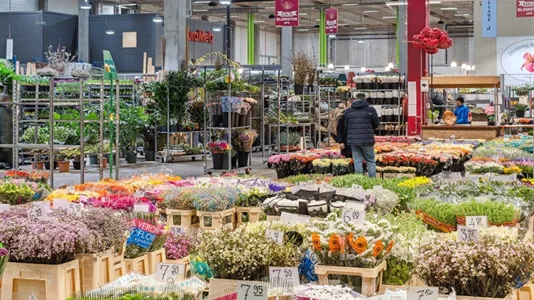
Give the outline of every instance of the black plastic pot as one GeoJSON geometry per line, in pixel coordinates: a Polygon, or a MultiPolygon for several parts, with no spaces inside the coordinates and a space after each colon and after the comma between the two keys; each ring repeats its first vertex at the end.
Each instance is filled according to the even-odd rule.
{"type": "Polygon", "coordinates": [[[153,150],[145,150],[145,160],[148,161],[155,161],[155,151],[153,150]]]}
{"type": "Polygon", "coordinates": [[[213,169],[223,169],[223,165],[224,157],[225,154],[212,154],[213,169]]]}
{"type": "Polygon", "coordinates": [[[90,164],[93,165],[98,165],[98,155],[89,155],[90,164]]]}
{"type": "Polygon", "coordinates": [[[382,88],[385,89],[391,89],[391,83],[382,83],[382,88]]]}
{"type": "Polygon", "coordinates": [[[367,82],[363,83],[363,89],[370,90],[368,89],[372,89],[372,83],[370,82],[367,82]]]}
{"type": "Polygon", "coordinates": [[[125,157],[127,163],[136,163],[137,159],[137,153],[135,152],[126,152],[125,157]]]}
{"type": "Polygon", "coordinates": [[[394,82],[396,83],[390,83],[390,88],[393,89],[398,89],[400,84],[399,82],[394,82]]]}
{"type": "MultiPolygon", "coordinates": [[[[73,168],[76,170],[80,170],[81,168],[81,161],[74,161],[72,162],[73,164],[73,168]]],[[[86,162],[84,160],[84,166],[86,166],[86,162]]]]}
{"type": "Polygon", "coordinates": [[[221,127],[221,123],[223,122],[223,116],[221,115],[212,115],[212,127],[221,127]]]}
{"type": "Polygon", "coordinates": [[[239,151],[237,154],[238,166],[241,168],[248,166],[249,160],[249,152],[245,152],[239,151]]]}
{"type": "MultiPolygon", "coordinates": [[[[45,169],[50,170],[50,163],[49,161],[45,161],[44,163],[45,169]]],[[[58,165],[57,167],[57,162],[54,162],[54,169],[57,169],[58,165]]]]}
{"type": "Polygon", "coordinates": [[[288,175],[286,170],[277,170],[276,172],[277,174],[277,178],[280,179],[287,177],[288,175]]]}
{"type": "Polygon", "coordinates": [[[523,111],[516,110],[516,117],[523,118],[525,114],[525,113],[524,109],[523,111]]]}
{"type": "Polygon", "coordinates": [[[303,95],[304,93],[304,85],[299,85],[295,84],[294,87],[295,95],[303,95]]]}
{"type": "Polygon", "coordinates": [[[246,115],[239,114],[239,119],[238,126],[248,126],[248,120],[247,116],[249,115],[245,114],[246,115]]]}
{"type": "MultiPolygon", "coordinates": [[[[223,113],[222,118],[222,124],[223,126],[221,127],[228,127],[229,121],[229,113],[225,113],[227,112],[223,113]]],[[[217,125],[216,127],[218,127],[217,125]]]]}
{"type": "Polygon", "coordinates": [[[237,167],[238,161],[237,163],[238,157],[239,156],[235,155],[233,156],[232,156],[231,160],[231,164],[232,168],[233,168],[237,167]]]}
{"type": "Polygon", "coordinates": [[[371,84],[372,88],[373,89],[380,89],[380,83],[378,82],[374,82],[371,84]]]}

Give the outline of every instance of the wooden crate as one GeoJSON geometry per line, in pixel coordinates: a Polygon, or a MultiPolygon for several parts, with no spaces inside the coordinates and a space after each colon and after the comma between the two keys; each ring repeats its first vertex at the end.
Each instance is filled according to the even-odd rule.
{"type": "Polygon", "coordinates": [[[391,285],[381,284],[380,289],[378,293],[380,295],[384,294],[387,289],[393,290],[398,289],[405,291],[410,286],[425,286],[425,285],[422,281],[415,277],[413,277],[403,285],[391,285]]]}
{"type": "Polygon", "coordinates": [[[137,273],[147,275],[149,274],[148,259],[147,255],[145,253],[145,255],[132,259],[124,259],[125,264],[126,268],[126,273],[134,272],[137,273]]]}
{"type": "Polygon", "coordinates": [[[8,262],[3,276],[2,299],[33,299],[46,300],[52,300],[65,299],[73,295],[77,295],[81,293],[80,269],[80,263],[78,259],[59,265],[53,265],[33,264],[8,262]]]}
{"type": "Polygon", "coordinates": [[[151,252],[147,252],[146,254],[148,261],[148,267],[149,273],[147,274],[154,274],[156,271],[156,264],[158,263],[162,263],[166,262],[166,250],[164,247],[156,251],[151,252]]]}
{"type": "Polygon", "coordinates": [[[126,249],[126,242],[124,242],[122,247],[119,252],[114,252],[113,273],[112,271],[113,279],[110,281],[113,281],[126,274],[126,266],[124,258],[124,254],[126,249]]]}
{"type": "Polygon", "coordinates": [[[212,230],[220,228],[224,225],[229,223],[224,223],[224,219],[229,218],[231,224],[235,224],[235,211],[233,208],[227,210],[216,212],[197,211],[197,215],[199,218],[200,224],[200,228],[207,230],[212,230]],[[208,219],[211,218],[211,226],[207,226],[209,223],[208,219]]]}
{"type": "Polygon", "coordinates": [[[374,268],[364,268],[342,267],[335,266],[315,265],[315,272],[318,277],[320,285],[328,285],[328,275],[338,275],[357,276],[362,278],[362,283],[361,294],[365,296],[372,296],[376,294],[380,290],[382,283],[382,278],[383,272],[386,268],[386,261],[383,261],[381,264],[374,268]]]}
{"type": "Polygon", "coordinates": [[[114,272],[113,267],[115,262],[113,249],[109,249],[100,253],[90,254],[83,254],[78,256],[80,263],[80,274],[82,289],[84,292],[92,290],[112,281],[114,278],[114,272]]]}
{"type": "Polygon", "coordinates": [[[256,222],[259,222],[260,220],[261,213],[263,213],[263,211],[261,207],[236,207],[235,209],[237,217],[237,224],[242,224],[247,222],[243,221],[243,215],[245,214],[249,215],[248,216],[248,223],[256,222]]]}
{"type": "Polygon", "coordinates": [[[196,217],[196,210],[181,210],[165,209],[166,219],[167,226],[172,227],[177,227],[184,228],[194,226],[198,226],[198,220],[196,217]],[[175,225],[174,221],[174,216],[179,216],[180,218],[180,223],[175,225]]]}

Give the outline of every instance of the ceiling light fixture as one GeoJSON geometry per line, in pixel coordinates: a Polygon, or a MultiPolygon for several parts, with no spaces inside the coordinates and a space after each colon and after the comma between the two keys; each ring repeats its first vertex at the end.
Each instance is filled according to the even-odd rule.
{"type": "Polygon", "coordinates": [[[194,9],[193,12],[206,12],[209,10],[205,9],[194,9]]]}
{"type": "Polygon", "coordinates": [[[400,6],[408,4],[403,0],[402,1],[388,2],[384,3],[388,6],[400,6]]]}
{"type": "Polygon", "coordinates": [[[430,2],[429,0],[429,4],[440,4],[441,2],[442,1],[431,0],[430,2]]]}
{"type": "Polygon", "coordinates": [[[163,18],[159,15],[158,14],[152,19],[154,23],[161,23],[163,22],[163,18]]]}
{"type": "Polygon", "coordinates": [[[468,13],[457,13],[459,14],[454,14],[454,16],[470,16],[470,14],[468,13]]]}
{"type": "Polygon", "coordinates": [[[443,7],[441,8],[440,9],[440,10],[445,11],[450,11],[457,10],[457,7],[443,7]]]}
{"type": "Polygon", "coordinates": [[[377,10],[365,10],[367,11],[363,11],[363,13],[376,13],[380,11],[377,10]]]}
{"type": "Polygon", "coordinates": [[[454,68],[458,67],[457,66],[457,64],[454,60],[453,62],[451,62],[450,66],[454,68]]]}
{"type": "Polygon", "coordinates": [[[363,40],[358,40],[358,43],[361,44],[365,43],[365,41],[363,40]]]}
{"type": "Polygon", "coordinates": [[[461,66],[462,69],[466,69],[467,68],[467,64],[465,63],[464,62],[461,66]]]}
{"type": "Polygon", "coordinates": [[[308,13],[300,13],[299,11],[299,15],[308,15],[308,13]]]}
{"type": "Polygon", "coordinates": [[[387,67],[391,69],[395,68],[394,67],[394,65],[391,61],[390,64],[389,62],[387,67]]]}
{"type": "Polygon", "coordinates": [[[344,68],[344,70],[348,71],[349,69],[350,71],[350,66],[348,65],[347,64],[344,68]]]}
{"type": "Polygon", "coordinates": [[[113,29],[109,29],[104,32],[108,35],[114,35],[115,33],[113,29]]]}
{"type": "Polygon", "coordinates": [[[80,5],[80,9],[89,10],[93,7],[90,5],[92,4],[88,3],[88,0],[84,0],[86,1],[84,3],[80,5]]]}
{"type": "Polygon", "coordinates": [[[255,20],[254,23],[263,23],[266,21],[262,20],[255,20]]]}
{"type": "Polygon", "coordinates": [[[220,0],[219,3],[223,5],[229,5],[231,4],[231,0],[220,0]]]}
{"type": "Polygon", "coordinates": [[[367,68],[366,70],[366,67],[362,66],[360,70],[362,72],[366,72],[367,68]]]}
{"type": "Polygon", "coordinates": [[[301,28],[302,29],[298,29],[296,30],[302,32],[305,31],[309,31],[309,29],[305,29],[301,28]]]}
{"type": "Polygon", "coordinates": [[[365,30],[368,28],[366,27],[357,27],[353,28],[353,30],[365,30]]]}
{"type": "Polygon", "coordinates": [[[385,19],[395,19],[398,17],[394,16],[385,16],[381,18],[385,19]]]}
{"type": "Polygon", "coordinates": [[[331,34],[330,33],[329,38],[334,38],[337,36],[335,34],[331,34]]]}
{"type": "Polygon", "coordinates": [[[215,32],[220,32],[221,30],[221,28],[219,27],[214,27],[213,30],[215,32]]]}
{"type": "Polygon", "coordinates": [[[211,2],[212,1],[206,1],[202,0],[200,1],[196,1],[192,4],[207,4],[211,2]]]}
{"type": "Polygon", "coordinates": [[[329,65],[328,63],[328,68],[331,69],[335,68],[334,67],[334,66],[331,62],[329,65]]]}
{"type": "Polygon", "coordinates": [[[341,4],[341,6],[357,6],[360,4],[356,3],[344,3],[346,4],[341,4]]]}

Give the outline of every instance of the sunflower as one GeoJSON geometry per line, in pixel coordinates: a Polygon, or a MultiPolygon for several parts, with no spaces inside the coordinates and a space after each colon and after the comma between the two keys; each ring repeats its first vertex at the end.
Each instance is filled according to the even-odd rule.
{"type": "Polygon", "coordinates": [[[329,239],[329,250],[332,252],[344,252],[344,249],[342,249],[342,242],[340,236],[336,234],[332,234],[329,239]]]}
{"type": "Polygon", "coordinates": [[[373,250],[373,257],[378,257],[382,252],[384,248],[384,245],[382,241],[380,240],[378,240],[375,244],[373,250]]]}
{"type": "Polygon", "coordinates": [[[391,250],[394,245],[394,241],[393,240],[389,242],[385,256],[386,255],[387,255],[389,254],[391,250]]]}
{"type": "Polygon", "coordinates": [[[313,245],[315,251],[321,251],[322,249],[321,241],[320,238],[319,234],[313,232],[311,236],[313,245]]]}

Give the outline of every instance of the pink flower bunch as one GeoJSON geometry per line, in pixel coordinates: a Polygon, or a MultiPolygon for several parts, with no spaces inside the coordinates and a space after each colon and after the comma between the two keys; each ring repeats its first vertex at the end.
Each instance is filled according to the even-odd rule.
{"type": "Polygon", "coordinates": [[[132,195],[126,195],[113,195],[105,197],[93,198],[88,199],[84,204],[89,205],[94,207],[109,208],[116,210],[120,210],[133,211],[134,204],[141,202],[149,205],[149,212],[154,212],[157,210],[156,206],[145,197],[139,199],[132,195]]]}
{"type": "Polygon", "coordinates": [[[193,246],[193,242],[191,238],[186,234],[176,234],[178,235],[171,234],[167,239],[165,246],[166,251],[167,259],[176,260],[181,259],[187,256],[190,252],[193,246]]]}
{"type": "Polygon", "coordinates": [[[293,157],[295,155],[291,154],[279,154],[277,155],[269,156],[268,163],[276,165],[277,164],[289,162],[293,157]]]}

